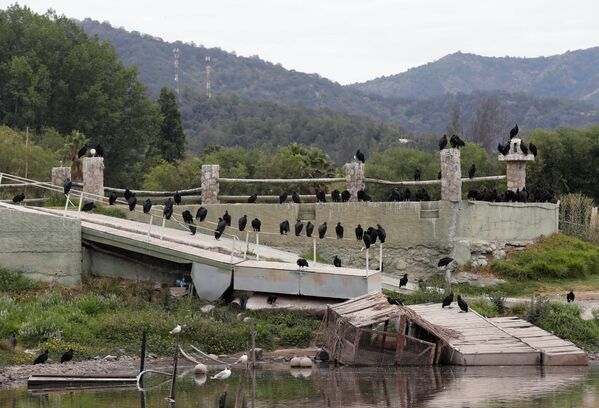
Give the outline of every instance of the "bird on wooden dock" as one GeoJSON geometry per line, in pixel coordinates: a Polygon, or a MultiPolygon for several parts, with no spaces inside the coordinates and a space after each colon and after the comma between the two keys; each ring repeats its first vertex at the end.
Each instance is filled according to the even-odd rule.
{"type": "Polygon", "coordinates": [[[363,234],[364,232],[360,224],[358,224],[358,225],[355,229],[355,235],[357,240],[360,241],[363,239],[363,234]]]}
{"type": "Polygon", "coordinates": [[[448,143],[448,139],[446,134],[444,134],[440,139],[438,144],[439,148],[439,150],[443,150],[447,145],[448,143]]]}
{"type": "Polygon", "coordinates": [[[244,214],[238,221],[238,228],[240,232],[244,231],[246,227],[247,223],[247,215],[244,214]]]}
{"type": "Polygon", "coordinates": [[[163,217],[168,220],[170,219],[172,215],[174,210],[173,207],[173,202],[171,198],[169,197],[165,202],[163,210],[163,217]]]}
{"type": "Polygon", "coordinates": [[[111,192],[110,196],[109,197],[109,205],[114,205],[118,197],[118,194],[115,192],[111,192]]]}
{"type": "Polygon", "coordinates": [[[144,202],[143,207],[143,211],[146,215],[147,214],[149,213],[151,209],[153,204],[152,203],[150,199],[149,198],[144,202]]]}
{"type": "Polygon", "coordinates": [[[377,234],[378,238],[381,243],[384,243],[386,239],[386,232],[384,228],[379,224],[377,224],[377,234]]]}
{"type": "Polygon", "coordinates": [[[83,147],[80,148],[77,154],[78,158],[84,157],[87,152],[88,146],[88,144],[84,144],[83,147]]]}
{"type": "Polygon", "coordinates": [[[338,189],[334,189],[331,193],[331,198],[333,202],[341,202],[341,193],[338,189]]]}
{"type": "Polygon", "coordinates": [[[446,307],[447,306],[451,305],[454,299],[453,292],[450,292],[450,294],[444,298],[444,299],[442,303],[442,308],[446,307]]]}
{"type": "Polygon", "coordinates": [[[48,359],[48,350],[45,350],[45,352],[37,356],[33,363],[33,365],[40,364],[44,364],[48,359]]]}
{"type": "Polygon", "coordinates": [[[325,222],[319,226],[318,229],[319,238],[323,240],[325,236],[327,231],[327,222],[325,222]]]}
{"type": "Polygon", "coordinates": [[[365,157],[364,153],[363,153],[358,149],[354,157],[358,160],[362,162],[363,163],[365,163],[365,157]]]}
{"type": "Polygon", "coordinates": [[[342,202],[348,202],[351,197],[351,194],[348,190],[344,190],[341,194],[341,198],[342,202]]]}
{"type": "Polygon", "coordinates": [[[450,257],[442,257],[438,262],[438,267],[444,267],[450,264],[454,259],[450,257]]]}
{"type": "Polygon", "coordinates": [[[567,303],[573,303],[575,299],[575,295],[573,291],[572,290],[566,295],[567,303]]]}
{"type": "Polygon", "coordinates": [[[343,239],[344,232],[344,228],[341,224],[341,222],[338,222],[336,228],[335,228],[337,239],[343,239]]]}
{"type": "Polygon", "coordinates": [[[277,301],[277,296],[272,294],[270,294],[267,298],[267,304],[272,305],[277,301]]]}
{"type": "Polygon", "coordinates": [[[228,366],[226,368],[210,378],[212,379],[221,380],[225,380],[229,378],[231,374],[231,371],[228,366]]]}
{"type": "Polygon", "coordinates": [[[9,343],[12,349],[16,348],[17,343],[17,339],[15,333],[12,333],[10,338],[9,339],[9,343]]]}
{"type": "Polygon", "coordinates": [[[182,201],[182,197],[180,193],[177,190],[174,195],[174,201],[175,205],[180,205],[182,201]]]}
{"type": "Polygon", "coordinates": [[[281,204],[287,201],[288,193],[285,189],[279,196],[279,203],[281,204]]]}
{"type": "Polygon", "coordinates": [[[468,176],[471,180],[473,178],[476,172],[476,168],[475,164],[472,164],[468,171],[468,176]]]}
{"type": "Polygon", "coordinates": [[[261,221],[257,218],[254,218],[251,223],[251,225],[253,229],[254,232],[260,232],[261,225],[261,221]]]}
{"type": "Polygon", "coordinates": [[[520,148],[521,150],[524,155],[528,155],[528,150],[529,150],[525,143],[520,143],[520,148]]]}
{"type": "Polygon", "coordinates": [[[258,196],[257,193],[256,193],[252,194],[252,195],[248,197],[247,202],[250,203],[255,203],[257,199],[258,196]]]}
{"type": "Polygon", "coordinates": [[[203,222],[206,218],[208,214],[208,212],[207,208],[203,207],[199,207],[196,213],[196,219],[199,219],[200,222],[203,222]]]}
{"type": "Polygon", "coordinates": [[[227,225],[225,221],[221,218],[219,217],[216,230],[215,231],[215,239],[219,240],[225,230],[227,225]]]}
{"type": "Polygon", "coordinates": [[[223,214],[222,219],[226,222],[227,226],[231,226],[232,219],[227,210],[226,209],[224,216],[223,214]]]}
{"type": "Polygon", "coordinates": [[[73,356],[74,350],[71,348],[61,356],[60,363],[65,363],[72,360],[73,356]]]}
{"type": "Polygon", "coordinates": [[[510,139],[512,139],[518,134],[519,130],[517,123],[510,131],[510,139]]]}
{"type": "Polygon", "coordinates": [[[173,335],[181,333],[182,329],[181,325],[180,324],[176,324],[178,325],[170,331],[169,334],[173,335]]]}
{"type": "Polygon", "coordinates": [[[457,298],[458,305],[462,312],[468,312],[469,308],[468,309],[468,304],[462,299],[460,295],[458,295],[457,298]]]}
{"type": "Polygon", "coordinates": [[[23,193],[22,193],[15,195],[12,199],[13,203],[17,204],[21,202],[25,199],[25,194],[23,193]]]}
{"type": "Polygon", "coordinates": [[[400,299],[391,297],[392,296],[387,296],[387,300],[389,304],[401,306],[404,306],[401,300],[400,299]]]}
{"type": "Polygon", "coordinates": [[[369,249],[371,245],[371,238],[370,234],[366,233],[364,234],[363,235],[363,240],[365,247],[365,249],[369,249]]]}
{"type": "Polygon", "coordinates": [[[314,224],[312,224],[309,220],[306,226],[306,233],[307,237],[312,237],[312,236],[314,229],[314,224]]]}
{"type": "Polygon", "coordinates": [[[317,202],[320,202],[325,203],[326,201],[326,195],[324,191],[323,191],[319,188],[317,188],[315,194],[317,202]]]}
{"type": "Polygon", "coordinates": [[[137,203],[136,193],[132,193],[132,194],[127,201],[128,203],[129,209],[130,211],[134,211],[137,203]]]}
{"type": "Polygon", "coordinates": [[[536,145],[534,145],[532,141],[529,144],[529,148],[531,153],[532,153],[534,157],[536,157],[538,152],[536,145]]]}
{"type": "Polygon", "coordinates": [[[286,235],[290,230],[290,224],[288,220],[285,220],[281,222],[279,226],[279,230],[281,235],[286,235]]]}
{"type": "Polygon", "coordinates": [[[450,137],[450,141],[449,141],[452,148],[456,148],[458,149],[465,146],[465,142],[457,135],[456,136],[455,134],[450,137]]]}
{"type": "Polygon", "coordinates": [[[247,354],[243,354],[243,355],[239,357],[239,359],[233,364],[247,364],[248,360],[248,358],[247,354]]]}
{"type": "Polygon", "coordinates": [[[189,210],[186,210],[182,212],[182,216],[183,220],[186,224],[193,224],[193,216],[189,210]]]}
{"type": "Polygon", "coordinates": [[[335,267],[341,267],[342,265],[341,260],[336,254],[333,260],[333,263],[335,267]]]}
{"type": "Polygon", "coordinates": [[[88,202],[82,206],[81,211],[88,212],[89,212],[96,208],[96,206],[94,202],[88,202]]]}
{"type": "Polygon", "coordinates": [[[129,189],[125,189],[124,196],[125,200],[128,200],[132,193],[131,192],[129,189]]]}
{"type": "Polygon", "coordinates": [[[421,179],[421,173],[420,169],[416,169],[414,173],[414,181],[420,181],[421,179]]]}
{"type": "Polygon", "coordinates": [[[64,195],[68,195],[73,185],[72,181],[68,178],[64,180],[63,187],[63,191],[64,195]]]}
{"type": "Polygon", "coordinates": [[[309,265],[306,259],[302,258],[299,258],[296,262],[299,267],[301,268],[305,267],[309,267],[309,265]]]}
{"type": "Polygon", "coordinates": [[[304,225],[299,218],[297,221],[294,227],[295,236],[300,236],[301,233],[303,229],[304,225]]]}
{"type": "Polygon", "coordinates": [[[399,288],[403,287],[401,286],[406,286],[408,282],[408,275],[406,272],[401,279],[399,281],[399,288]]]}
{"type": "Polygon", "coordinates": [[[301,203],[301,199],[299,195],[296,191],[293,191],[292,194],[292,201],[297,204],[299,204],[301,203]]]}

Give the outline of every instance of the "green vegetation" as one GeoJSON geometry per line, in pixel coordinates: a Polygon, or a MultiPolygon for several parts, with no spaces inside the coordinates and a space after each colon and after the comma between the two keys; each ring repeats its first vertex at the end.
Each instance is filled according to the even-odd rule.
{"type": "Polygon", "coordinates": [[[151,141],[151,151],[168,162],[173,163],[183,158],[185,150],[185,136],[181,119],[181,115],[178,109],[176,100],[177,96],[173,90],[163,87],[160,92],[158,101],[161,117],[160,132],[155,139],[151,141]]]}

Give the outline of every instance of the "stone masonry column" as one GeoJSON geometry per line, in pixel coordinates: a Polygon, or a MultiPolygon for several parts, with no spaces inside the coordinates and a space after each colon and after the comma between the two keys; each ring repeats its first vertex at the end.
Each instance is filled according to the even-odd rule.
{"type": "Polygon", "coordinates": [[[66,178],[71,179],[71,168],[69,167],[53,167],[52,170],[52,184],[56,186],[60,186],[62,188],[65,180],[68,179],[66,178]]]}
{"type": "Polygon", "coordinates": [[[510,149],[508,155],[499,155],[497,160],[506,162],[506,173],[507,189],[512,191],[521,190],[526,186],[526,163],[534,161],[534,155],[530,154],[524,155],[520,147],[521,143],[521,138],[513,138],[510,142],[510,149]]]}
{"type": "Polygon", "coordinates": [[[83,157],[82,161],[83,187],[84,199],[88,201],[94,201],[101,202],[100,197],[104,197],[104,159],[101,157],[83,157]]]}
{"type": "Polygon", "coordinates": [[[451,148],[442,150],[440,155],[441,165],[441,199],[452,202],[460,202],[462,198],[461,166],[460,161],[460,153],[459,149],[451,148]]]}
{"type": "Polygon", "coordinates": [[[349,201],[354,202],[358,201],[357,194],[358,191],[364,189],[364,163],[359,161],[355,161],[350,163],[345,164],[346,176],[346,188],[351,194],[349,201]]]}
{"type": "Polygon", "coordinates": [[[219,165],[211,165],[202,165],[201,184],[201,195],[202,203],[207,204],[218,204],[219,202],[218,198],[219,188],[219,165]]]}

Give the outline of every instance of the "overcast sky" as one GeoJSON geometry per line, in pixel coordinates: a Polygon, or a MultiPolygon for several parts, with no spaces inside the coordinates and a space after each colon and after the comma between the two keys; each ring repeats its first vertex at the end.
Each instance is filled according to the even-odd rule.
{"type": "MultiPolygon", "coordinates": [[[[194,42],[209,47],[218,47],[244,56],[257,55],[266,60],[281,64],[286,68],[320,75],[344,84],[363,81],[384,75],[396,74],[459,50],[489,56],[546,56],[599,45],[599,0],[329,0],[198,0],[194,1],[114,0],[89,1],[83,0],[22,0],[18,2],[40,13],[52,8],[61,14],[77,19],[90,18],[160,37],[168,41],[194,42]]],[[[14,1],[0,0],[3,9],[14,1]]]]}

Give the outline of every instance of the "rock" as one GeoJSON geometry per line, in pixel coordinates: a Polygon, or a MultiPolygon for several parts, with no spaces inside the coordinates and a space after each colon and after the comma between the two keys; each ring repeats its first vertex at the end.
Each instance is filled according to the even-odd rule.
{"type": "Polygon", "coordinates": [[[301,358],[297,357],[293,357],[290,362],[290,366],[293,367],[301,367],[301,358]]]}
{"type": "Polygon", "coordinates": [[[153,353],[149,353],[148,355],[147,353],[147,357],[151,359],[157,359],[158,357],[157,355],[153,353]]]}
{"type": "Polygon", "coordinates": [[[503,250],[499,250],[494,253],[494,258],[499,259],[505,259],[506,255],[506,254],[505,250],[501,249],[503,250]]]}
{"type": "Polygon", "coordinates": [[[305,356],[300,359],[300,366],[305,368],[312,367],[312,360],[309,358],[305,356]]]}
{"type": "Polygon", "coordinates": [[[210,312],[211,311],[215,308],[215,306],[211,304],[209,304],[202,306],[200,309],[201,312],[206,313],[210,312]]]}
{"type": "Polygon", "coordinates": [[[116,356],[108,355],[104,357],[104,360],[107,361],[116,361],[117,359],[117,357],[116,356]]]}

